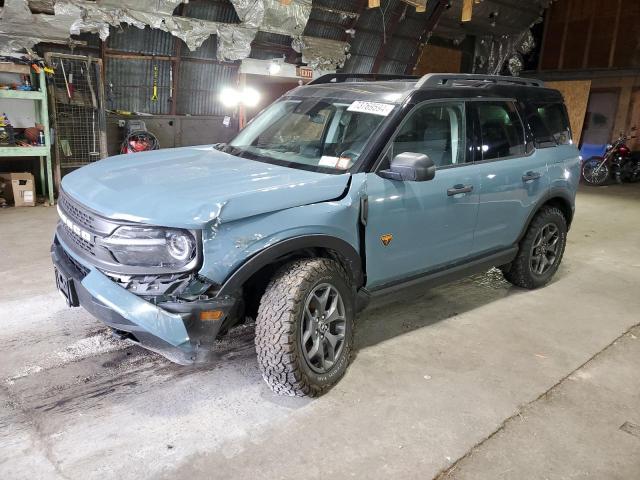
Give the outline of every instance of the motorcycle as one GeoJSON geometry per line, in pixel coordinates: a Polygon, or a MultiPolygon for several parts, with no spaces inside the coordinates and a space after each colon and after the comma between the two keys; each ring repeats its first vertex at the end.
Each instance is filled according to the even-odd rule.
{"type": "MultiPolygon", "coordinates": [[[[626,144],[628,140],[635,137],[635,135],[627,136],[623,134],[613,143],[607,146],[604,156],[600,157],[592,157],[583,162],[582,171],[582,178],[586,184],[594,186],[600,186],[605,184],[609,178],[613,178],[617,183],[628,182],[635,182],[640,181],[640,156],[631,152],[630,148],[626,144]]],[[[636,127],[632,127],[632,132],[635,132],[636,127]]]]}

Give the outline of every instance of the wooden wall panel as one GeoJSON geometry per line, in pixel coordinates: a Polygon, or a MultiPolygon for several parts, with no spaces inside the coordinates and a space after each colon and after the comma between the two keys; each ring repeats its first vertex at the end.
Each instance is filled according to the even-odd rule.
{"type": "Polygon", "coordinates": [[[628,124],[628,130],[635,126],[638,130],[634,134],[635,138],[631,139],[629,143],[633,151],[634,150],[640,150],[640,137],[638,136],[640,132],[640,89],[635,89],[632,94],[631,107],[628,124]]]}
{"type": "Polygon", "coordinates": [[[562,0],[552,4],[545,16],[545,35],[543,41],[544,48],[541,53],[540,70],[578,70],[592,68],[640,68],[640,0],[562,0]]]}
{"type": "Polygon", "coordinates": [[[432,45],[427,45],[421,52],[414,71],[414,75],[423,75],[429,73],[460,73],[462,57],[462,51],[454,49],[432,45]]]}
{"type": "Polygon", "coordinates": [[[585,118],[591,87],[591,80],[581,80],[579,81],[568,81],[546,82],[547,87],[559,90],[564,97],[569,115],[575,144],[579,145],[585,118]]]}

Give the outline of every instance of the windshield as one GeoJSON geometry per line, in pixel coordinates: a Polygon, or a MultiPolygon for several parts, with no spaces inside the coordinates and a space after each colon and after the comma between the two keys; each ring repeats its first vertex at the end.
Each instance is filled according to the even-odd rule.
{"type": "Polygon", "coordinates": [[[366,144],[373,136],[384,119],[394,110],[394,105],[368,102],[311,98],[301,99],[286,98],[273,104],[252,121],[222,150],[233,155],[296,168],[331,173],[341,173],[352,167],[358,160],[366,144]]]}

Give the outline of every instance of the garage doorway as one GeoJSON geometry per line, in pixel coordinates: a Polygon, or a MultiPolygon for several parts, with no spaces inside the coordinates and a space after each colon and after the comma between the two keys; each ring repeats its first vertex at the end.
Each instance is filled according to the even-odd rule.
{"type": "Polygon", "coordinates": [[[592,90],[589,99],[582,138],[582,144],[601,145],[609,143],[617,132],[613,132],[618,102],[620,94],[620,90],[592,90]]]}

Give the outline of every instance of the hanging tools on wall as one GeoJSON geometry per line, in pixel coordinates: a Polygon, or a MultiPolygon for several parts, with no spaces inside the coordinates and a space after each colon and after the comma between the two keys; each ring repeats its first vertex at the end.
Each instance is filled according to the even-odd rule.
{"type": "Polygon", "coordinates": [[[158,100],[158,83],[159,69],[157,64],[153,64],[153,82],[152,95],[151,100],[155,102],[156,101],[158,100]]]}
{"type": "Polygon", "coordinates": [[[171,103],[173,102],[173,63],[170,64],[169,77],[169,95],[168,102],[171,103]]]}
{"type": "Polygon", "coordinates": [[[64,61],[60,60],[60,64],[63,76],[66,89],[67,95],[69,102],[71,99],[71,92],[70,88],[64,65],[64,61]]]}
{"type": "MultiPolygon", "coordinates": [[[[96,97],[90,72],[93,64],[92,63],[91,58],[88,58],[85,64],[87,72],[86,75],[86,80],[89,87],[92,106],[92,150],[87,154],[91,157],[100,157],[100,153],[97,149],[96,130],[96,112],[98,105],[96,97]]],[[[91,158],[91,161],[96,160],[96,158],[91,158]]]]}

